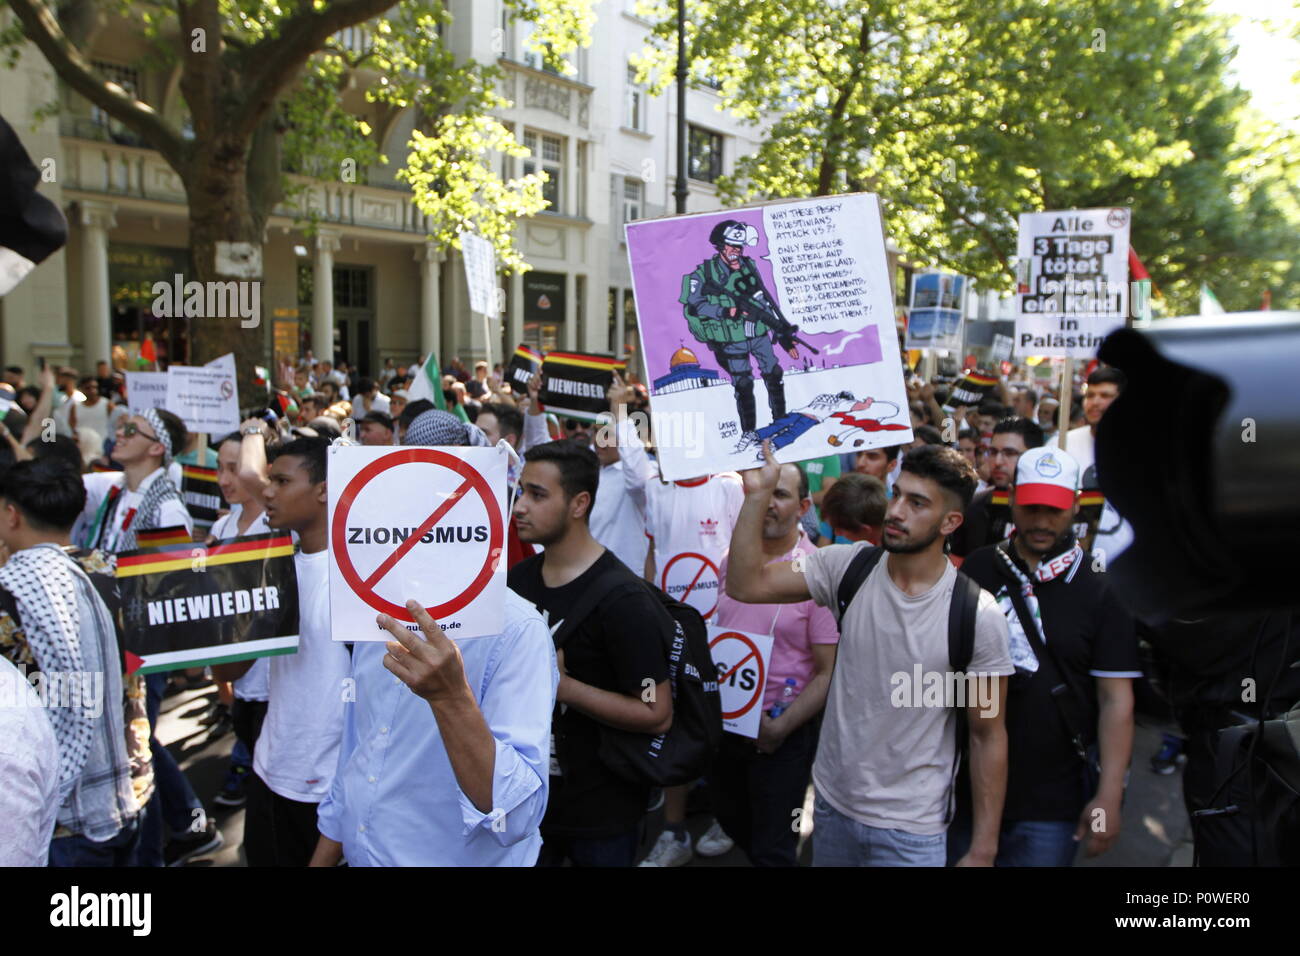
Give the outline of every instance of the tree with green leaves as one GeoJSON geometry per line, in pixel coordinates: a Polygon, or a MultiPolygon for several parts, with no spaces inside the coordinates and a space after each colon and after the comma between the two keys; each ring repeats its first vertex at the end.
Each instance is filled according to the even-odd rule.
{"type": "MultiPolygon", "coordinates": [[[[382,160],[375,132],[402,110],[413,109],[417,118],[402,178],[410,184],[418,208],[430,218],[431,239],[443,247],[455,246],[460,231],[475,231],[492,241],[507,270],[525,267],[511,237],[516,219],[542,209],[541,174],[503,180],[491,157],[526,152],[492,113],[507,105],[495,91],[499,68],[458,57],[443,39],[452,14],[441,0],[278,0],[181,0],[143,4],[120,0],[72,0],[52,6],[39,0],[5,0],[18,23],[0,36],[12,66],[26,40],[35,46],[66,85],[157,150],[181,180],[187,196],[191,261],[198,281],[226,281],[218,263],[234,257],[251,263],[259,276],[266,221],[289,189],[285,169],[303,170],[323,179],[338,179],[345,160],[357,169],[382,160]],[[146,102],[98,73],[89,57],[97,36],[112,19],[127,19],[150,44],[142,69],[173,71],[192,132],[166,119],[159,103],[146,102]],[[354,83],[364,84],[369,115],[354,115],[342,106],[342,92],[354,83]],[[368,42],[359,50],[341,41],[340,30],[364,24],[368,42]]],[[[513,16],[536,24],[531,42],[553,67],[565,71],[564,55],[590,42],[591,0],[505,0],[513,16]]],[[[234,350],[245,395],[254,364],[266,363],[263,332],[240,332],[236,320],[206,319],[191,328],[192,360],[201,362],[234,350]]]]}
{"type": "MultiPolygon", "coordinates": [[[[979,0],[922,0],[908,4],[814,0],[689,0],[688,49],[697,76],[704,71],[720,87],[721,107],[764,127],[760,146],[718,184],[728,202],[866,190],[882,195],[889,232],[908,258],[955,269],[996,290],[1011,288],[1018,213],[1085,205],[1131,205],[1139,241],[1159,287],[1166,262],[1182,269],[1175,255],[1166,259],[1157,236],[1173,217],[1194,221],[1209,210],[1188,206],[1189,197],[1153,197],[1134,186],[1159,182],[1186,167],[1198,176],[1218,176],[1218,190],[1230,193],[1239,147],[1221,149],[1207,168],[1194,148],[1196,139],[1235,133],[1201,128],[1201,110],[1233,95],[1222,68],[1230,50],[1222,21],[1208,12],[1208,0],[979,0]]],[[[675,56],[674,0],[642,0],[641,11],[658,24],[640,69],[659,91],[671,83],[675,56]]],[[[1269,217],[1282,232],[1296,221],[1274,212],[1269,217]]]]}

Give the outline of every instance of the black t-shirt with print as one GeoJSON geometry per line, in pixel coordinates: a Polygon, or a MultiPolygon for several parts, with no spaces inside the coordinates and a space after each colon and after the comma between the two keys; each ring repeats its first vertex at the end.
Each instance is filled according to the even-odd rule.
{"type": "MultiPolygon", "coordinates": [[[[552,729],[560,776],[551,775],[549,801],[542,827],[543,835],[600,837],[615,835],[637,824],[645,812],[649,786],[628,782],[610,772],[597,757],[600,734],[598,722],[573,708],[557,704],[552,729]]],[[[604,690],[640,697],[648,677],[656,684],[669,679],[663,637],[673,629],[672,619],[647,588],[620,591],[619,595],[597,607],[568,637],[563,646],[565,669],[572,678],[604,690]]],[[[509,588],[537,606],[554,632],[584,594],[604,572],[620,567],[630,579],[637,577],[608,550],[576,580],[557,588],[547,588],[540,576],[544,554],[523,560],[509,570],[509,588]]]]}
{"type": "MultiPolygon", "coordinates": [[[[1085,553],[1074,568],[1047,582],[1033,581],[1047,643],[1068,673],[1068,681],[1079,696],[1085,716],[1082,729],[1091,745],[1096,739],[1098,711],[1096,684],[1097,676],[1132,677],[1141,674],[1134,620],[1110,587],[1104,572],[1094,570],[1094,560],[1085,553]]],[[[1094,794],[1085,792],[1083,763],[1077,755],[1051,693],[1052,686],[1041,660],[1036,674],[1012,677],[1007,702],[1008,772],[1004,820],[1075,820],[1094,794]]],[[[995,596],[1005,615],[1015,614],[1009,595],[1013,580],[993,545],[971,552],[962,565],[962,571],[995,596]]]]}

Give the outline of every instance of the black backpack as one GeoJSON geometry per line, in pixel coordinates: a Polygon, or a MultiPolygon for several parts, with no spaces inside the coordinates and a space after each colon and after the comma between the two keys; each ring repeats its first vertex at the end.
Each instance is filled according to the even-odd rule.
{"type": "Polygon", "coordinates": [[[561,649],[577,628],[602,602],[639,588],[649,591],[661,604],[674,624],[673,631],[662,634],[673,704],[672,725],[666,733],[655,735],[625,731],[600,723],[597,756],[608,769],[623,779],[649,786],[664,787],[692,782],[709,771],[723,735],[721,698],[716,668],[712,662],[705,620],[695,608],[674,599],[620,563],[596,579],[570,611],[553,637],[557,649],[561,649]]]}
{"type": "MultiPolygon", "coordinates": [[[[973,657],[977,613],[981,588],[973,579],[959,570],[950,603],[948,622],[948,652],[950,669],[955,673],[965,673],[973,657]]],[[[842,577],[837,590],[837,620],[843,633],[843,619],[849,605],[885,553],[883,548],[868,546],[857,551],[842,577]]],[[[952,818],[955,808],[958,776],[967,744],[967,718],[965,707],[954,707],[956,718],[956,745],[950,792],[948,819],[952,818]]]]}

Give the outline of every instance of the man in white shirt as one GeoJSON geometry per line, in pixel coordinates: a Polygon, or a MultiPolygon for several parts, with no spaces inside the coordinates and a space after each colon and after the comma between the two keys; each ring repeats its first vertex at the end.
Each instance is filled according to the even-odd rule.
{"type": "Polygon", "coordinates": [[[604,422],[597,428],[594,449],[601,466],[597,497],[590,516],[589,526],[593,538],[604,545],[632,570],[639,573],[644,569],[648,540],[644,531],[646,515],[646,487],[654,472],[634,421],[627,417],[627,403],[636,397],[634,391],[615,371],[609,393],[613,420],[604,422]]]}
{"type": "MultiPolygon", "coordinates": [[[[268,708],[254,751],[254,773],[247,786],[245,849],[249,866],[306,866],[317,844],[317,808],[331,786],[337,763],[344,718],[344,682],[350,674],[351,660],[346,645],[331,641],[328,584],[326,458],[329,442],[322,438],[301,437],[270,451],[270,482],[264,494],[268,524],[273,528],[298,532],[300,549],[295,555],[299,609],[299,644],[296,654],[274,656],[271,662],[268,708]]],[[[235,681],[253,666],[252,660],[212,667],[215,678],[235,681]]]]}
{"type": "Polygon", "coordinates": [[[184,448],[187,432],[181,420],[170,412],[160,409],[148,409],[119,421],[112,457],[124,467],[122,472],[94,473],[81,476],[87,492],[86,506],[78,523],[82,546],[117,553],[138,548],[137,532],[179,527],[192,536],[193,521],[166,469],[171,465],[173,456],[184,448]]]}
{"type": "Polygon", "coordinates": [[[361,377],[357,382],[353,413],[354,419],[359,419],[372,412],[378,412],[390,414],[390,399],[378,391],[378,387],[374,380],[368,377],[361,377]]]}
{"type": "Polygon", "coordinates": [[[59,804],[59,751],[54,734],[38,695],[23,673],[0,655],[0,779],[5,782],[0,788],[0,867],[46,867],[59,804]]]}
{"type": "Polygon", "coordinates": [[[1068,432],[1066,438],[1066,450],[1079,465],[1082,472],[1095,465],[1095,437],[1098,424],[1110,405],[1124,389],[1127,377],[1118,369],[1107,367],[1099,367],[1088,377],[1083,403],[1086,424],[1068,432]]]}

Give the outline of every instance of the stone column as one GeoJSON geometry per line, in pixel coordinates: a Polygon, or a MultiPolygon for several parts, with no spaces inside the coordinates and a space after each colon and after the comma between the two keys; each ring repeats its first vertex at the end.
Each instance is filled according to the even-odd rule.
{"type": "Polygon", "coordinates": [[[438,353],[438,362],[444,361],[441,355],[441,310],[440,277],[443,252],[432,243],[427,242],[414,250],[414,258],[419,264],[421,279],[420,348],[422,357],[433,351],[438,353]]]}
{"type": "Polygon", "coordinates": [[[626,292],[621,286],[616,289],[615,304],[614,330],[615,339],[610,344],[610,349],[616,358],[622,358],[623,354],[626,329],[625,324],[625,298],[626,292]]]}
{"type": "Polygon", "coordinates": [[[577,310],[576,293],[576,274],[570,271],[565,273],[565,310],[563,340],[565,349],[569,351],[577,351],[578,327],[581,320],[577,310]]]}
{"type": "MultiPolygon", "coordinates": [[[[107,256],[108,230],[116,227],[114,204],[94,201],[81,201],[79,205],[79,222],[82,228],[82,293],[84,369],[85,374],[93,374],[97,362],[101,360],[111,362],[111,310],[107,256]]],[[[172,282],[172,276],[158,276],[159,281],[172,282]]]]}
{"type": "Polygon", "coordinates": [[[316,235],[313,275],[313,311],[311,341],[313,354],[317,361],[327,360],[334,364],[333,254],[340,249],[339,234],[337,230],[320,229],[316,235]]]}

